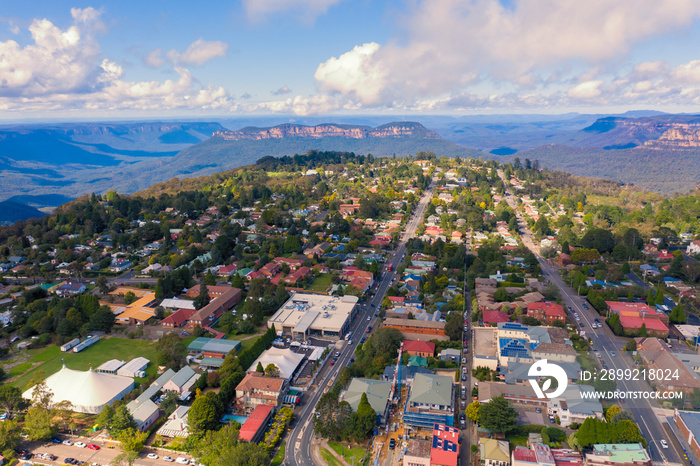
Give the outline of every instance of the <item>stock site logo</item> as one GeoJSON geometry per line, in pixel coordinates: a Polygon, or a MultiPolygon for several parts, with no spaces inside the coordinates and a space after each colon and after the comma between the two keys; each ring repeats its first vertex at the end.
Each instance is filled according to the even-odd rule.
{"type": "Polygon", "coordinates": [[[529,368],[528,375],[531,379],[529,381],[538,398],[555,398],[563,394],[568,384],[567,376],[563,368],[558,365],[553,363],[549,363],[547,359],[543,359],[536,362],[529,368]],[[540,388],[537,378],[553,377],[557,382],[557,387],[552,393],[544,393],[551,387],[551,379],[547,378],[540,388]]]}

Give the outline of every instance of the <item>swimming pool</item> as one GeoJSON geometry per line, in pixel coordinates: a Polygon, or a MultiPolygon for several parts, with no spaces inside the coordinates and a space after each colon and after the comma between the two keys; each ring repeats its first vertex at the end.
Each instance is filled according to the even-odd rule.
{"type": "Polygon", "coordinates": [[[222,417],[221,421],[227,423],[232,422],[230,421],[235,421],[242,425],[243,425],[248,418],[244,416],[235,415],[231,415],[227,414],[222,417]]]}

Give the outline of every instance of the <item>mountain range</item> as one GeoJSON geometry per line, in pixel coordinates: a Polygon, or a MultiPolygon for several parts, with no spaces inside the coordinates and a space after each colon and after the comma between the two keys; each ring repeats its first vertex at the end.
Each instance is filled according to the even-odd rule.
{"type": "MultiPolygon", "coordinates": [[[[293,155],[314,149],[373,154],[377,156],[403,156],[427,150],[445,156],[481,157],[507,161],[516,157],[540,160],[541,166],[585,176],[605,177],[667,194],[692,189],[700,182],[700,116],[663,114],[658,112],[632,112],[621,115],[551,115],[425,116],[433,130],[418,122],[400,121],[378,124],[383,117],[337,117],[338,123],[319,122],[318,117],[267,126],[256,126],[256,122],[273,123],[285,118],[206,121],[38,124],[0,127],[0,201],[9,200],[45,212],[84,193],[114,190],[128,194],[169,179],[207,175],[252,163],[265,156],[293,155]]],[[[4,209],[16,214],[3,216],[0,204],[0,218],[22,218],[37,212],[13,205],[4,209]]]]}

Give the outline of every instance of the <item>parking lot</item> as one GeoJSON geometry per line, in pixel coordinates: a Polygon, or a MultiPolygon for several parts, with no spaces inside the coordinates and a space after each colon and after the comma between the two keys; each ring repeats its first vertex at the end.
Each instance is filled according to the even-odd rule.
{"type": "Polygon", "coordinates": [[[545,409],[541,409],[542,413],[537,413],[535,407],[528,407],[513,405],[513,406],[517,413],[516,421],[518,425],[543,425],[547,426],[551,424],[550,423],[545,409]]]}
{"type": "MultiPolygon", "coordinates": [[[[65,459],[70,458],[90,464],[107,465],[123,451],[104,441],[87,438],[70,437],[72,443],[81,442],[87,445],[94,444],[98,446],[99,450],[92,450],[85,447],[81,448],[74,445],[66,445],[62,443],[42,442],[26,442],[21,447],[34,455],[49,453],[56,457],[54,461],[37,457],[29,459],[25,463],[37,464],[56,465],[66,464],[65,459]]],[[[177,464],[174,460],[181,458],[185,458],[189,464],[191,456],[181,453],[166,450],[145,448],[133,465],[144,466],[166,465],[168,461],[163,460],[163,456],[170,456],[173,460],[173,464],[177,464]],[[150,459],[146,457],[150,453],[157,455],[159,459],[150,459]]]]}

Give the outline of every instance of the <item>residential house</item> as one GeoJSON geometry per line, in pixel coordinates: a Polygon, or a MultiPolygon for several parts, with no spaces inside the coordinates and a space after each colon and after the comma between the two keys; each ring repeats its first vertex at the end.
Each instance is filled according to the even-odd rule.
{"type": "Polygon", "coordinates": [[[353,378],[350,383],[347,389],[341,396],[341,400],[349,403],[355,413],[360,403],[363,394],[366,394],[368,402],[377,414],[377,424],[384,425],[386,421],[389,407],[389,398],[392,382],[388,381],[359,378],[353,378]]]}
{"type": "Polygon", "coordinates": [[[509,466],[511,457],[510,458],[509,442],[505,440],[499,440],[492,438],[484,440],[480,445],[480,458],[484,466],[509,466]]]}
{"type": "Polygon", "coordinates": [[[432,443],[430,453],[430,466],[459,466],[459,451],[460,431],[453,427],[438,423],[433,424],[432,443]]]}
{"type": "Polygon", "coordinates": [[[429,341],[409,340],[405,340],[403,343],[403,352],[404,352],[412,356],[416,356],[426,358],[430,358],[434,356],[435,352],[435,343],[429,341]]]}
{"type": "Polygon", "coordinates": [[[694,240],[696,241],[691,241],[688,245],[686,249],[687,254],[691,255],[700,254],[700,240],[694,240]]]}
{"type": "Polygon", "coordinates": [[[188,416],[189,406],[183,406],[178,406],[176,410],[171,414],[163,425],[157,430],[157,435],[170,438],[185,438],[189,436],[188,425],[188,416]]]}
{"type": "Polygon", "coordinates": [[[235,402],[238,408],[248,412],[252,411],[257,406],[261,404],[272,405],[276,407],[281,403],[283,393],[286,387],[286,379],[279,377],[268,377],[259,372],[248,372],[244,378],[236,388],[236,398],[235,402]]]}
{"type": "Polygon", "coordinates": [[[527,315],[551,326],[555,322],[566,323],[567,316],[562,305],[549,302],[536,302],[527,304],[527,315]]]}
{"type": "Polygon", "coordinates": [[[163,385],[162,390],[165,391],[173,391],[182,396],[184,393],[189,391],[201,375],[188,366],[185,366],[179,371],[169,380],[163,385]]]}

